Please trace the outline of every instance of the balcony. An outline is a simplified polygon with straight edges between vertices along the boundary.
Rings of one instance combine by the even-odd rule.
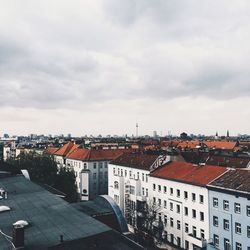
[[[196,237],[191,233],[189,234],[188,235],[189,240],[188,238],[188,240],[193,244],[194,244],[199,247],[202,248],[206,246],[207,244],[205,239],[203,239]]]

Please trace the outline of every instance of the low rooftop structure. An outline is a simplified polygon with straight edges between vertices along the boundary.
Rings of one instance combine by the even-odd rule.
[[[0,213],[0,242],[1,250],[8,250],[13,246],[12,242],[16,237],[12,238],[13,224],[18,221],[22,220],[28,222],[28,226],[24,230],[24,245],[26,250],[55,249],[72,249],[76,250],[89,249],[106,249],[100,246],[107,246],[107,249],[140,249],[142,248],[125,237],[114,231],[109,227],[87,215],[78,211],[68,203],[62,199],[50,193],[38,185],[26,179],[22,175],[18,176],[0,178],[0,188],[8,194],[5,199],[0,200],[0,206],[6,206],[11,209]]]

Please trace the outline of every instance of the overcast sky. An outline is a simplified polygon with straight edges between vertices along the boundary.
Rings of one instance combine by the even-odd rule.
[[[184,131],[191,133],[214,134],[217,130],[221,136],[229,129],[231,134],[250,133],[250,0],[191,0],[187,1],[175,0],[42,0],[0,0],[0,136],[4,133],[15,134],[42,133],[47,134],[70,133],[74,135],[97,134],[135,134],[135,123],[139,122],[139,134],[152,134],[154,130],[164,135],[170,131],[173,135]]]

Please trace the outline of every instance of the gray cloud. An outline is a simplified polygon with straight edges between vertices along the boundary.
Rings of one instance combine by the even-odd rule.
[[[206,98],[212,100],[224,100],[248,97],[250,93],[249,81],[250,63],[249,43],[250,39],[250,3],[246,1],[193,1],[140,0],[70,1],[35,1],[26,0],[22,1],[0,1],[0,107],[10,107],[44,109],[60,109],[79,110],[113,102],[115,106],[118,101],[155,103],[178,98]]]

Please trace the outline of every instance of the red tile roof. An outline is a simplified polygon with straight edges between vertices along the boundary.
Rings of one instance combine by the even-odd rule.
[[[158,155],[151,155],[139,153],[125,153],[119,157],[115,160],[110,163],[112,164],[122,166],[124,166],[141,169],[149,170],[150,168],[157,159],[158,157]]]
[[[102,149],[98,150],[92,149],[84,149],[78,148],[76,149],[67,155],[67,156],[68,159],[72,159],[84,161],[90,161],[113,160],[115,159],[124,153],[129,151],[131,150],[125,149]]]
[[[53,154],[59,149],[54,147],[50,147],[46,149],[46,152],[49,154]]]
[[[177,147],[183,149],[194,149],[198,147],[196,146],[200,146],[200,141],[196,140],[194,141],[182,141],[178,143]]]
[[[199,166],[191,163],[177,162],[170,162],[155,170],[151,173],[151,177],[156,177],[177,181],[188,183],[195,185],[199,185],[204,186],[208,184],[219,176],[227,171],[227,168],[223,167],[214,166],[208,165]]]
[[[204,141],[203,143],[207,145],[208,148],[223,149],[233,150],[237,145],[237,142],[231,141]]]
[[[76,144],[72,142],[70,142],[64,145],[60,148],[54,153],[56,155],[65,156],[71,152],[73,151],[81,145]]]

